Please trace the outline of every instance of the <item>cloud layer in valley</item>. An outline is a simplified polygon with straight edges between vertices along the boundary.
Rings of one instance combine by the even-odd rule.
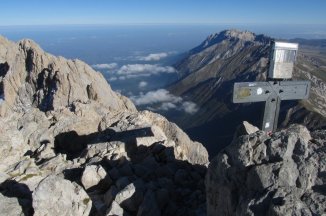
[[[96,64],[91,66],[95,69],[100,69],[105,70],[103,69],[110,70],[115,69],[119,66],[118,65],[117,63],[111,63],[107,64]]]
[[[173,109],[177,110],[181,110],[189,114],[193,114],[197,112],[199,108],[198,107],[195,103],[188,101],[184,101],[182,97],[176,96],[172,94],[168,91],[165,89],[159,89],[155,91],[150,91],[145,94],[141,94],[138,96],[132,96],[131,99],[136,105],[141,106],[149,105],[151,110],[160,110],[167,111]]]
[[[168,57],[169,53],[163,52],[161,53],[153,53],[146,56],[142,56],[138,57],[138,60],[145,61],[158,61],[167,57]]]
[[[166,73],[175,73],[176,71],[173,67],[169,66],[163,66],[151,64],[129,64],[122,66],[117,72],[117,74],[123,75],[138,74],[142,74],[147,73],[151,74]]]

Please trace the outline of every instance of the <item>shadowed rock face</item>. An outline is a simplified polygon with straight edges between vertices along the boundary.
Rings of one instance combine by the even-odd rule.
[[[279,131],[269,136],[264,132],[258,131],[249,135],[245,135],[235,138],[231,145],[220,152],[210,163],[206,177],[207,207],[207,215],[214,215],[321,215],[325,213],[326,202],[325,160],[326,153],[325,148],[326,140],[325,131],[317,131],[310,133],[305,127],[297,125],[293,125],[287,129]]]
[[[0,37],[0,165],[0,202],[10,205],[9,209],[2,206],[2,210],[10,215],[22,214],[33,215],[173,215],[205,215],[205,201],[204,178],[208,161],[207,151],[200,143],[194,142],[176,125],[170,122],[162,116],[148,111],[138,112],[130,100],[112,91],[103,76],[84,63],[78,60],[68,60],[45,53],[40,47],[28,39],[14,43]]]

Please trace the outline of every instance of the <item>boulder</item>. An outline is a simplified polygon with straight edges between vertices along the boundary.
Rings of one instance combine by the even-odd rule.
[[[86,190],[97,185],[102,181],[103,184],[105,180],[105,184],[108,186],[112,181],[109,177],[104,169],[101,165],[89,165],[88,167],[87,165],[82,175],[81,181],[83,185]]]
[[[120,216],[124,215],[124,211],[117,202],[113,201],[109,208],[107,209],[106,216],[118,216],[122,215]]]
[[[92,201],[82,187],[74,183],[64,179],[58,176],[50,175],[40,182],[33,193],[33,202],[34,214],[35,216],[42,215],[89,215],[92,205]]]

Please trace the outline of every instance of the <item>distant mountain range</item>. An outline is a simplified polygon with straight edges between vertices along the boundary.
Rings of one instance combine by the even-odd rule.
[[[189,51],[182,60],[175,64],[179,74],[179,80],[168,87],[170,92],[194,102],[201,108],[195,115],[170,116],[170,118],[186,130],[192,138],[204,143],[211,156],[215,155],[219,150],[230,143],[237,125],[242,121],[246,120],[260,127],[263,103],[241,104],[232,104],[233,85],[235,82],[256,81],[266,80],[266,73],[269,63],[270,44],[272,38],[262,35],[256,35],[248,31],[226,30],[209,36],[198,46]],[[311,80],[312,84],[310,99],[306,101],[299,101],[282,102],[279,124],[281,128],[291,123],[301,123],[312,129],[322,128],[326,126],[326,45],[326,40],[316,40],[294,39],[290,41],[300,43],[299,52],[294,72],[294,79],[301,80]]]

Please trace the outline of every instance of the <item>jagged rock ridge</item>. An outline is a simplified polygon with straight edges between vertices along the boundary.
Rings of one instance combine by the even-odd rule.
[[[237,137],[232,144],[223,150],[211,161],[206,178],[207,206],[207,215],[317,215],[321,215],[325,214],[326,202],[326,196],[325,192],[326,184],[325,178],[326,164],[326,153],[325,148],[326,140],[325,131],[317,131],[310,133],[305,127],[298,125],[292,125],[287,129],[279,131],[270,136],[261,130],[254,133]]]
[[[177,126],[159,115],[148,111],[138,112],[130,100],[112,91],[102,75],[84,63],[78,60],[68,60],[45,53],[40,47],[30,40],[23,40],[15,44],[0,36],[0,88],[1,92],[0,111],[0,203],[6,203],[13,208],[1,208],[3,214],[10,215],[24,214],[29,215],[188,215],[205,214],[205,204],[204,177],[208,160],[207,150],[199,143],[194,142]]]

